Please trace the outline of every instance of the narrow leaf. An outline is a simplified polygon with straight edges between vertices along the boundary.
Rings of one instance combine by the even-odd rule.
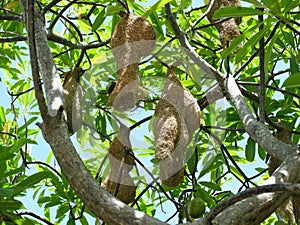
[[[233,40],[229,47],[224,50],[221,54],[222,59],[224,59],[233,51],[234,51],[239,44],[239,43],[243,41],[253,33],[255,32],[255,31],[259,26],[259,24],[252,27],[248,28],[249,29],[243,32],[243,33]]]
[[[0,210],[16,210],[21,208],[22,207],[22,203],[20,201],[16,200],[5,200],[1,199],[0,202]]]
[[[217,10],[216,11],[213,16],[213,19],[218,19],[226,17],[237,17],[246,16],[261,15],[264,13],[260,10],[244,7],[225,7]]]
[[[283,87],[287,87],[291,88],[292,87],[300,87],[300,72],[298,72],[296,73],[291,75],[287,78],[283,84]]]
[[[257,44],[258,44],[259,40],[263,37],[266,31],[270,29],[269,26],[265,26],[263,29],[256,34],[240,49],[236,55],[235,62],[236,64],[240,62],[244,57],[246,54],[250,52],[253,47]]]
[[[149,8],[143,15],[143,17],[147,18],[145,17],[147,17],[152,13],[159,10],[161,8],[166,4],[172,1],[173,0],[159,0],[159,1]]]
[[[279,32],[275,32],[275,33],[272,38],[270,42],[266,48],[265,49],[265,55],[264,68],[265,72],[266,76],[269,76],[268,75],[269,67],[269,62],[271,62],[271,57],[273,49],[273,47],[276,41],[279,34]],[[266,77],[266,81],[268,78]],[[280,30],[279,28],[278,30]]]
[[[107,14],[103,15],[103,17],[108,16],[110,16],[118,14],[122,8],[120,8],[122,7],[118,5],[118,6],[109,5],[106,9],[105,11],[106,13]],[[104,8],[101,12],[100,15],[102,12],[103,10],[104,12]]]
[[[262,0],[262,3],[269,9],[275,13],[276,13],[276,14],[281,12],[281,6],[277,0]]]
[[[254,160],[255,156],[255,142],[250,138],[249,137],[246,145],[245,154],[246,159],[251,162]]]
[[[266,156],[266,153],[264,149],[262,149],[258,144],[258,154],[260,158],[260,159],[265,160]]]
[[[299,62],[298,64],[297,59],[293,54],[290,59],[290,68],[291,74],[294,74],[299,72]]]
[[[38,183],[42,180],[49,177],[50,172],[46,171],[48,172],[40,172],[32,175],[26,178],[15,186],[14,189],[15,189],[15,193],[13,194],[18,194],[23,191],[34,186],[34,185]]]
[[[10,198],[13,196],[14,190],[12,189],[4,188],[0,188],[0,196],[1,198],[5,197]]]
[[[9,152],[12,153],[16,152],[17,151],[27,143],[32,144],[36,144],[36,142],[29,139],[23,138],[21,138],[18,140],[10,147]]]

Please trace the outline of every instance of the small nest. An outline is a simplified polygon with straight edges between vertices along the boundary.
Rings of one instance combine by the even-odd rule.
[[[136,187],[134,184],[133,180],[130,176],[129,173],[135,164],[135,160],[129,153],[133,154],[129,137],[130,135],[130,129],[122,124],[121,123],[120,128],[117,136],[110,145],[109,152],[108,156],[110,164],[110,173],[107,177],[103,184],[103,188],[109,192],[114,195],[120,200],[127,204],[134,201],[136,193]]]
[[[219,23],[215,25],[218,31],[219,31],[220,39],[223,48],[225,49],[234,39],[240,35],[240,31],[238,27],[238,26],[241,22],[241,17],[236,17],[238,18],[233,18],[221,23]],[[236,7],[241,7],[241,4],[239,0],[215,0],[212,7],[207,16],[210,22],[215,22],[212,18],[216,10],[227,6]],[[240,45],[239,48],[241,47]]]
[[[83,69],[78,67],[74,67],[69,71],[64,74],[64,81],[63,85],[64,93],[64,106],[66,113],[68,129],[70,134],[71,135],[78,131],[82,125],[82,111],[83,91],[81,85],[79,84],[80,78],[84,71]]]
[[[111,174],[107,176],[106,180],[104,182],[102,187],[107,191],[113,195],[115,195],[115,193],[118,199],[126,204],[128,204],[134,201],[135,200],[136,192],[136,187],[134,183],[132,178],[130,176],[127,171],[124,171],[121,176],[121,179],[118,185],[117,179],[118,181],[118,174],[114,173],[116,175]]]
[[[129,153],[133,154],[133,152],[131,148],[124,145],[125,144],[121,142],[118,137],[116,137],[111,144],[109,150],[109,158],[111,166],[111,167],[118,169],[122,161],[127,170],[131,170],[135,164],[135,160],[134,159]]]

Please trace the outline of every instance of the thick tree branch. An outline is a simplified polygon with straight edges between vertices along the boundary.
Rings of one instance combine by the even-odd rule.
[[[39,71],[38,64],[36,47],[35,40],[35,33],[34,6],[34,2],[32,1],[28,1],[29,5],[26,7],[28,7],[27,14],[27,19],[28,39],[29,49],[30,55],[31,67],[34,84],[35,91],[35,95],[37,99],[42,118],[45,119],[47,114],[47,108],[42,88],[39,75]],[[25,12],[24,10],[24,15],[26,15]]]
[[[53,117],[56,116],[58,111],[63,104],[63,90],[60,77],[56,68],[48,43],[47,36],[42,15],[34,9],[34,35],[36,47],[37,56],[39,64],[39,67],[41,71],[43,80],[44,83],[48,106],[48,111],[49,115]],[[20,3],[22,7],[23,15],[25,24],[33,23],[26,16],[28,13],[28,6],[26,0],[21,0]]]
[[[281,193],[266,193],[255,196],[238,202],[224,210],[219,214],[218,214],[214,220],[207,223],[212,222],[212,224],[224,224],[237,225],[241,224],[246,225],[258,224],[264,220],[270,215],[281,205],[287,200],[291,193],[289,192],[285,192]],[[300,168],[300,160],[299,156],[296,152],[289,156],[274,173],[264,184],[295,183],[299,182],[300,178],[298,172]]]
[[[168,18],[177,38],[186,52],[197,65],[209,75],[217,80],[220,86],[225,88],[228,92],[229,96],[237,111],[245,129],[252,139],[256,142],[272,156],[281,160],[285,160],[279,168],[269,180],[267,183],[298,182],[299,180],[297,173],[300,167],[300,161],[299,157],[296,153],[296,146],[295,148],[280,141],[274,137],[266,126],[255,119],[250,109],[245,101],[237,84],[233,76],[231,75],[226,76],[211,66],[196,53],[191,46],[183,33],[180,29],[172,12],[170,4],[166,4],[165,7]],[[269,193],[253,197],[237,203],[218,214],[216,218],[212,222],[212,224],[257,224],[266,218],[289,197],[290,193],[277,194]],[[210,224],[211,221],[204,221],[204,223]]]
[[[104,190],[99,185],[86,168],[80,158],[70,139],[67,124],[61,119],[62,105],[62,87],[47,41],[46,34],[41,15],[36,12],[32,0],[28,6],[26,0],[20,0],[24,17],[24,21],[29,21],[28,25],[30,40],[30,51],[34,66],[34,77],[38,77],[38,70],[36,61],[36,57],[39,61],[39,65],[46,88],[47,98],[50,107],[48,109],[50,116],[43,116],[43,124],[39,124],[45,139],[52,148],[54,154],[61,168],[63,173],[80,198],[89,209],[97,216],[108,222],[112,225],[129,224],[151,224],[155,225],[166,224],[141,212],[134,210],[120,201]],[[38,102],[42,115],[47,110],[42,107],[45,102],[39,101]],[[35,87],[39,88],[41,84],[34,82]],[[41,90],[37,94],[43,95]],[[35,54],[37,51],[37,56]]]

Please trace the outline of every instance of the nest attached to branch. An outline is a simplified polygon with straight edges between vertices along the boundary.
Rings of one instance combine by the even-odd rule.
[[[112,52],[115,58],[117,70],[117,78],[115,87],[109,98],[108,105],[113,105],[118,110],[124,111],[133,107],[137,101],[145,97],[146,93],[144,89],[140,87],[138,80],[138,62],[140,58],[151,53],[156,43],[156,34],[152,25],[144,18],[131,13],[127,14],[122,12],[120,13],[121,19],[117,25],[112,35],[110,44],[111,46]]]
[[[78,131],[82,125],[82,110],[83,94],[83,90],[79,82],[80,82],[80,78],[84,72],[83,68],[75,67],[69,71],[64,74],[64,84],[63,82],[64,97],[65,103],[64,101],[64,106],[66,114],[66,119],[70,135],[71,135]]]
[[[118,134],[115,138],[111,144],[108,152],[109,152],[108,156],[110,164],[110,173],[106,178],[103,184],[103,188],[109,192],[114,195],[120,200],[126,204],[128,204],[134,201],[136,193],[136,187],[132,178],[129,173],[135,164],[135,159],[129,154],[133,154],[129,138],[130,133],[130,129],[121,124]]]
[[[215,25],[219,33],[221,43],[223,48],[225,49],[234,39],[240,35],[240,31],[238,27],[238,26],[241,22],[241,17],[236,17],[238,18],[232,18],[221,23],[219,23]],[[216,22],[212,18],[216,10],[227,6],[236,7],[241,7],[241,5],[240,0],[214,0],[212,7],[207,16],[210,22]]]
[[[200,121],[200,109],[195,99],[181,84],[174,73],[175,67],[171,67],[168,71],[162,96],[157,105],[155,112],[155,118],[153,122],[153,130],[155,141],[155,154],[160,166],[160,178],[166,186],[174,187],[181,183],[184,176],[185,156],[185,152],[190,142],[195,131],[199,127]]]

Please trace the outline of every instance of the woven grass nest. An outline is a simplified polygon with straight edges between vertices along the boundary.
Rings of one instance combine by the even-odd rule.
[[[116,62],[117,72],[117,78],[115,87],[109,98],[108,105],[113,105],[115,109],[123,111],[130,109],[135,105],[137,101],[145,97],[145,90],[140,87],[138,80],[138,63],[140,58],[151,53],[156,43],[156,33],[151,23],[144,18],[131,13],[120,13],[121,18],[120,22],[116,26],[112,35],[110,45]]]
[[[232,18],[221,23],[219,23],[215,25],[219,33],[221,43],[223,48],[225,49],[234,39],[240,35],[240,31],[238,27],[238,26],[241,22],[241,17],[236,17],[238,18]],[[227,6],[236,7],[240,7],[242,6],[240,2],[240,0],[215,0],[207,16],[210,22],[215,22],[212,18],[216,10]]]
[[[165,82],[164,90],[162,96],[157,105],[155,112],[155,118],[153,122],[153,131],[155,142],[155,156],[159,163],[160,169],[159,175],[164,185],[172,187],[179,185],[182,181],[184,176],[184,168],[186,160],[185,156],[185,152],[190,142],[195,131],[199,127],[200,121],[200,109],[197,103],[193,97],[181,84],[178,80],[175,73],[175,68],[171,67],[168,71],[167,78]]]

